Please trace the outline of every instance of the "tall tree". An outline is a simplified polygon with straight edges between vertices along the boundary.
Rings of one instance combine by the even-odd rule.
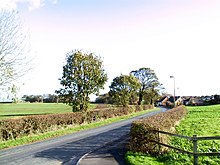
[[[130,75],[121,75],[121,76],[114,78],[112,83],[111,84],[109,93],[112,98],[113,102],[118,105],[121,105],[126,106],[136,98],[137,98],[136,93],[137,95],[137,89],[141,88],[140,87],[140,84],[136,78],[134,76]]]
[[[138,103],[140,106],[143,100],[144,95],[145,95],[150,92],[151,91],[149,89],[155,89],[161,86],[161,84],[160,84],[158,79],[155,73],[152,69],[148,68],[140,68],[139,70],[135,70],[130,72],[130,74],[136,77],[139,81],[141,85],[139,89],[139,99]],[[151,92],[155,92],[157,90],[151,90],[152,91]]]
[[[97,56],[92,53],[87,53],[77,50],[76,50],[67,54],[66,60],[66,64],[63,67],[63,75],[61,79],[60,80],[60,84],[64,87],[56,91],[60,98],[63,102],[72,106],[74,112],[75,111],[83,111],[87,110],[89,101],[89,95],[92,94],[98,94],[100,88],[105,88],[103,87],[107,79],[107,75],[104,71],[102,64],[102,60]]]
[[[150,88],[144,92],[144,96],[143,99],[144,97],[144,102],[145,104],[149,104],[153,105],[158,98],[159,100],[160,94],[159,96],[159,92],[161,88],[156,87],[152,86],[154,87]]]
[[[6,86],[10,86],[13,84],[30,69],[30,65],[27,64],[31,61],[27,58],[27,54],[29,51],[28,42],[26,34],[25,35],[20,21],[18,15],[19,14],[14,11],[10,11],[2,10],[0,8],[0,88],[4,88]]]

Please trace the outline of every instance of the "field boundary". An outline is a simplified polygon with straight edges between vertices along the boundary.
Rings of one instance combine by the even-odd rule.
[[[198,165],[198,160],[199,156],[220,156],[220,152],[207,152],[209,153],[202,152],[198,152],[198,141],[207,140],[220,140],[220,136],[216,136],[200,137],[196,136],[198,135],[188,136],[177,134],[175,134],[163,131],[156,130],[152,130],[152,132],[156,132],[158,134],[157,137],[158,137],[157,140],[151,140],[149,141],[154,142],[159,145],[159,149],[161,145],[169,148],[173,149],[182,153],[193,155],[194,158],[193,163],[194,161],[194,165]],[[162,134],[175,137],[183,138],[188,140],[192,142],[193,144],[193,151],[187,151],[180,148],[179,148],[166,144],[160,142],[160,134]]]

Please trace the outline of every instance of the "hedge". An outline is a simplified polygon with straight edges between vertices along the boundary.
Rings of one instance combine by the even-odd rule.
[[[85,123],[89,123],[101,120],[118,116],[128,115],[128,114],[133,112],[138,111],[145,109],[149,109],[154,108],[151,106],[131,106],[127,107],[122,107],[106,108],[98,110],[91,110],[84,113],[80,112],[76,112],[61,114],[34,115],[16,119],[10,119],[0,120],[0,140],[2,141],[19,138],[19,137],[26,136],[31,134],[42,133],[56,129],[60,127],[62,127],[78,125]]]
[[[130,139],[130,144],[129,146],[131,151],[136,152],[148,153],[152,154],[156,154],[164,152],[168,149],[164,147],[160,147],[155,143],[150,140],[155,140],[160,142],[163,143],[167,143],[169,139],[168,140],[168,136],[165,135],[159,136],[159,133],[152,130],[157,130],[169,132],[173,132],[175,131],[175,127],[181,119],[185,117],[187,113],[185,106],[180,106],[175,108],[174,108],[165,112],[146,118],[139,120],[136,121],[132,123],[130,134],[131,138]]]

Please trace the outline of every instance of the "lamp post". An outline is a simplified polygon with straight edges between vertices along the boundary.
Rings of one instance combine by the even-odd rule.
[[[170,76],[170,78],[173,78],[174,82],[174,108],[175,106],[175,77],[174,76]]]

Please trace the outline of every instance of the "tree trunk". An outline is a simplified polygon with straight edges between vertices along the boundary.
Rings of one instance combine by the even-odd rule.
[[[139,97],[138,105],[141,105],[143,98],[143,94],[141,93],[140,92]]]
[[[153,99],[151,98],[150,104],[153,105],[154,103]]]

